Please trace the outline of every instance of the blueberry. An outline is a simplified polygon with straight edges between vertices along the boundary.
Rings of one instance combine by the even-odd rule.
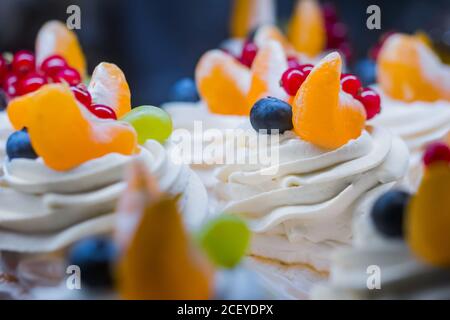
[[[363,83],[366,86],[373,84],[376,80],[376,64],[373,60],[369,59],[362,59],[355,64],[354,68],[354,72]]]
[[[266,129],[269,133],[273,133],[273,130],[279,130],[279,133],[283,133],[286,131],[293,129],[292,118],[292,109],[290,105],[285,102],[273,97],[268,97],[260,100],[254,105],[251,111],[250,116],[250,120],[253,127],[257,131]]]
[[[398,190],[394,190],[386,193],[379,198],[375,203],[372,210],[371,215],[374,224],[377,230],[383,235],[390,238],[403,238],[403,227],[405,212],[411,195],[406,192]]]
[[[12,160],[18,158],[34,159],[38,158],[38,157],[31,144],[30,138],[28,133],[26,129],[22,129],[24,130],[13,132],[9,137],[6,144],[6,149],[9,160]]]
[[[184,78],[177,81],[173,86],[170,92],[170,101],[179,102],[199,102],[199,97],[196,85],[193,79],[189,78]]]
[[[80,268],[82,285],[86,285],[88,288],[95,289],[108,289],[113,287],[114,279],[112,267],[117,257],[117,247],[110,237],[97,236],[85,239],[80,241],[74,245],[69,252],[68,263],[71,265],[75,265]]]
[[[1,88],[0,91],[0,111],[2,111],[6,109],[8,102],[6,94]]]

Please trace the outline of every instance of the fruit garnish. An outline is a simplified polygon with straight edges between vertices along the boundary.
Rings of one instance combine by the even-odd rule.
[[[110,119],[117,120],[117,116],[112,108],[109,107],[104,105],[96,104],[92,104],[86,108],[93,114],[99,118],[104,119]]]
[[[353,96],[357,96],[362,88],[362,84],[360,80],[354,75],[350,74],[342,74],[341,78],[341,82],[342,90],[352,95]]]
[[[38,74],[33,73],[26,75],[24,78],[20,79],[17,85],[17,93],[20,95],[24,95],[37,90],[47,83],[47,82],[46,78]]]
[[[314,57],[321,53],[325,47],[326,39],[325,25],[323,15],[320,7],[316,0],[299,0],[296,5],[293,16],[291,19],[288,30],[288,37],[290,42],[297,51],[308,55]]]
[[[284,89],[280,87],[280,80],[284,72],[287,68],[287,58],[280,44],[274,41],[270,41],[262,47],[260,49],[251,68],[251,83],[247,98],[248,110],[259,100],[268,96],[275,97],[282,100],[288,100],[288,97]]]
[[[177,81],[173,86],[170,93],[169,101],[180,102],[199,102],[199,96],[196,84],[194,80],[190,78],[184,78]]]
[[[292,118],[292,109],[289,104],[281,100],[271,97],[270,97],[259,100],[253,107],[250,114],[250,120],[253,128],[258,132],[261,130],[267,130],[267,133],[272,134],[274,130],[278,130],[278,133],[282,134],[286,131],[293,129]]]
[[[395,99],[402,100],[407,102],[418,101],[426,101],[431,102],[439,100],[450,100],[450,73],[447,66],[441,63],[435,53],[417,37],[401,34],[396,34],[389,37],[385,42],[378,56],[378,81],[381,88],[386,94]]]
[[[40,67],[45,59],[54,55],[58,55],[64,58],[68,65],[76,69],[83,79],[86,74],[86,63],[84,55],[75,33],[67,28],[66,25],[58,21],[49,21],[39,31],[36,41],[36,55],[37,65]]]
[[[76,69],[70,67],[66,67],[56,72],[54,76],[52,78],[53,81],[57,83],[66,83],[70,86],[76,86],[81,83],[82,80],[80,75]]]
[[[342,60],[339,54],[335,52],[330,54],[320,61],[312,71],[301,87],[296,96],[292,105],[293,113],[293,123],[295,132],[304,140],[326,149],[336,149],[346,144],[351,140],[359,137],[365,127],[366,113],[362,104],[351,96],[341,90],[340,80],[342,64]]]
[[[111,107],[115,112],[119,119],[131,110],[131,94],[125,75],[119,67],[113,64],[102,62],[95,69],[92,76],[88,89],[92,97],[93,104],[102,104]]]
[[[291,96],[295,96],[297,93],[300,87],[306,79],[307,76],[301,71],[297,68],[290,68],[284,72],[280,81],[280,84],[286,92],[288,94]]]
[[[11,134],[8,138],[6,145],[6,151],[9,161],[17,158],[34,159],[38,158],[38,157],[31,144],[30,138],[28,133],[26,129],[22,129],[24,130],[17,131]]]
[[[2,84],[4,80],[8,73],[9,69],[7,61],[5,60],[1,54],[0,55],[0,85]]]
[[[44,60],[40,66],[40,70],[45,74],[51,77],[56,75],[57,72],[68,67],[68,65],[65,59],[59,55],[52,55]]]
[[[135,130],[127,123],[109,120],[99,120],[84,107],[78,104],[69,87],[62,85],[50,84],[33,93],[12,100],[7,110],[9,118],[13,126],[18,130],[27,127],[32,145],[38,155],[43,158],[46,165],[54,170],[63,171],[72,169],[90,160],[98,158],[110,153],[117,153],[127,155],[135,154],[137,147],[137,138]]]
[[[231,115],[248,115],[249,111],[246,99],[250,82],[250,73],[249,69],[240,63],[233,57],[226,53],[220,50],[213,50],[206,53],[200,60],[196,68],[196,77],[197,87],[202,98],[208,106],[211,112],[218,114]]]
[[[176,300],[207,299],[212,297],[213,283],[213,272],[211,267],[198,249],[192,242],[184,227],[182,219],[177,206],[177,198],[161,193],[157,187],[156,181],[149,174],[145,164],[134,160],[128,174],[128,186],[119,203],[119,231],[125,232],[118,235],[123,247],[118,266],[119,294],[126,299],[148,300],[153,299],[169,299]],[[129,236],[124,224],[130,227],[129,219],[133,220],[132,227],[132,234]]]
[[[411,196],[409,193],[399,190],[394,190],[386,193],[377,200],[372,208],[371,215],[372,220],[378,232],[383,235],[390,238],[402,238],[404,233],[404,223],[406,214],[406,210]]]
[[[11,98],[16,97],[18,94],[18,85],[19,79],[17,75],[13,74],[9,74],[4,78],[3,88],[7,95]]]
[[[257,46],[261,48],[271,41],[275,41],[281,44],[286,53],[291,54],[295,54],[292,46],[284,35],[280,29],[273,25],[268,25],[259,27],[255,34],[254,41]]]
[[[201,247],[207,254],[210,260],[215,263],[218,267],[231,268],[235,267],[245,255],[249,245],[251,236],[251,233],[244,221],[237,217],[229,214],[223,214],[211,220],[203,226],[199,233],[198,237]]]
[[[76,86],[72,86],[71,89],[77,101],[84,105],[86,107],[90,107],[92,104],[92,98],[87,88],[84,84],[80,84]]]
[[[290,68],[297,68],[297,70],[300,66],[300,62],[298,58],[299,57],[293,56],[289,56],[287,59],[289,69]]]
[[[35,71],[35,57],[33,53],[29,51],[23,50],[21,50],[14,54],[13,59],[11,65],[13,73],[20,77],[21,76],[25,75],[33,71]]]
[[[381,112],[381,99],[379,95],[373,90],[369,88],[364,88],[361,93],[354,97],[362,103],[366,111],[367,119],[368,120],[372,119],[373,118]]]
[[[430,144],[427,148],[424,154],[423,161],[425,166],[429,166],[435,163],[440,162],[450,164],[450,150],[449,146],[444,143],[440,142],[437,142]]]
[[[271,24],[275,22],[275,5],[273,0],[235,0],[231,20],[230,30],[233,38],[244,38],[253,30],[257,27],[267,24]]]
[[[449,199],[450,189],[450,168],[449,163],[439,161],[427,167],[420,187],[417,193],[412,199],[409,209],[406,224],[407,241],[413,253],[422,260],[434,266],[441,267],[450,267],[450,203]]]
[[[137,132],[139,144],[144,144],[147,140],[152,139],[157,141],[163,144],[170,136],[173,129],[172,121],[170,115],[165,111],[163,109],[152,106],[142,106],[133,109],[120,120],[130,123]]]
[[[241,55],[240,60],[241,63],[249,68],[251,68],[251,67],[258,52],[258,48],[256,44],[252,42],[246,42],[243,47]]]
[[[82,288],[85,286],[90,289],[105,290],[114,288],[114,280],[113,267],[118,255],[117,247],[110,237],[104,236],[97,236],[84,239],[74,244],[70,249],[68,256],[68,265],[75,265],[79,267],[82,275],[81,279],[82,283]]]

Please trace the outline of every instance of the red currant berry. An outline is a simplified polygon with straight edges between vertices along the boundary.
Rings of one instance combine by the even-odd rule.
[[[72,86],[71,89],[76,98],[80,103],[89,108],[91,106],[92,102],[92,98],[89,92],[84,84],[80,84],[77,86]]]
[[[349,74],[342,74],[341,77],[341,84],[343,91],[355,97],[358,95],[362,87],[361,81],[355,75]]]
[[[8,64],[6,60],[5,60],[1,54],[0,55],[0,86],[2,86],[3,82],[6,77],[8,73]]]
[[[250,68],[252,68],[251,67],[256,56],[258,51],[258,47],[254,43],[250,42],[246,42],[244,46],[242,52],[240,60],[241,63],[246,66]]]
[[[365,88],[361,93],[361,94],[356,96],[356,99],[360,101],[364,106],[366,111],[367,116],[367,120],[369,120],[373,118],[378,114],[381,112],[381,100],[379,95],[373,90],[369,88]]]
[[[55,76],[57,72],[68,67],[66,60],[62,57],[58,55],[52,55],[45,59],[42,63],[40,67],[40,69],[45,75],[50,77]]]
[[[346,25],[342,23],[338,22],[330,25],[327,27],[328,37],[327,39],[329,48],[338,48],[342,43],[346,41],[348,34],[348,29]]]
[[[47,83],[46,78],[40,75],[36,74],[32,73],[34,74],[30,74],[19,80],[17,87],[18,94],[20,95],[24,95],[33,92],[37,90]]]
[[[427,166],[437,162],[446,162],[450,164],[450,148],[444,143],[440,142],[436,142],[429,145],[426,150],[423,159],[424,164]]]
[[[3,84],[3,88],[7,95],[11,98],[15,97],[19,94],[18,93],[17,87],[19,79],[17,75],[10,73],[5,78]]]
[[[287,58],[288,66],[290,68],[298,68],[299,70],[300,66],[301,66],[299,61],[297,57],[293,56],[291,56]]]
[[[312,64],[303,64],[305,65],[301,65],[299,69],[300,69],[305,76],[306,77],[308,76],[314,67]]]
[[[290,96],[295,96],[306,78],[305,74],[303,72],[296,68],[290,68],[284,72],[281,79],[280,84],[284,89]]]
[[[25,75],[35,70],[35,57],[33,53],[29,51],[22,50],[22,51],[17,52],[14,56],[12,62],[12,70],[16,75],[20,77]]]
[[[335,6],[333,3],[327,2],[322,6],[322,10],[324,18],[324,20],[328,23],[336,23],[337,21],[337,11]]]
[[[81,83],[81,77],[79,73],[76,69],[69,67],[66,68],[61,70],[56,73],[52,78],[54,82],[65,82],[69,85],[72,86],[76,86]]]
[[[88,107],[88,110],[99,118],[104,119],[110,119],[117,120],[117,118],[116,114],[113,109],[107,106],[99,104],[95,104]]]

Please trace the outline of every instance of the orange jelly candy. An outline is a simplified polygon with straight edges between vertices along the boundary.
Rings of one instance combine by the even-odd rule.
[[[262,98],[270,96],[286,101],[288,100],[288,96],[284,90],[280,85],[280,80],[283,74],[288,68],[287,59],[283,49],[280,43],[275,41],[270,41],[260,48],[251,68],[252,75],[250,89],[247,97],[248,113],[249,113],[253,105]]]
[[[130,89],[124,74],[120,68],[114,64],[102,62],[95,68],[88,89],[92,97],[93,104],[102,104],[111,107],[115,112],[118,118],[120,118],[126,114],[131,110],[131,96]]]
[[[82,106],[77,103],[73,94],[69,88],[64,85],[51,84],[43,87],[34,93],[12,100],[7,110],[9,118],[15,129],[19,130],[26,127],[29,133],[32,145],[38,155],[42,157],[47,166],[55,170],[63,171],[72,169],[90,160],[101,157],[110,153],[118,153],[126,155],[134,154],[137,149],[137,136],[135,130],[127,123],[111,120],[98,119]]]
[[[237,38],[244,38],[256,27],[267,24],[273,24],[275,21],[275,5],[274,0],[235,0],[231,22],[231,36]]]
[[[363,105],[352,97],[341,90],[340,79],[341,74],[342,60],[339,54],[335,52],[330,54],[320,61],[312,71],[301,87],[296,96],[292,105],[293,111],[293,123],[295,131],[301,139],[312,143],[320,147],[328,149],[335,149],[341,147],[351,140],[359,137],[365,127],[366,113]]]
[[[420,101],[426,101],[431,102],[439,100],[450,100],[450,75],[449,68],[440,62],[438,58],[429,46],[425,44],[421,36],[412,36],[401,34],[396,34],[389,37],[384,44],[378,56],[378,81],[380,86],[386,94],[395,99],[402,100],[407,102]]]
[[[294,11],[294,15],[291,19],[288,30],[288,38],[296,50],[309,56],[314,57],[321,53],[324,50],[326,42],[326,37],[325,24],[322,11],[316,0],[299,0]]]
[[[231,115],[247,115],[248,113],[246,98],[250,81],[250,72],[248,68],[238,62],[235,58],[220,50],[213,50],[206,53],[200,60],[197,66],[195,74],[199,93],[208,106],[211,112],[218,114]]]

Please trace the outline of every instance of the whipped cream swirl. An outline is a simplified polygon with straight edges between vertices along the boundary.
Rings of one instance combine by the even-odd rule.
[[[415,300],[424,299],[428,300],[445,299],[450,299],[450,269],[440,269],[424,264],[413,255],[405,242],[401,240],[389,239],[385,238],[375,230],[369,215],[365,215],[355,222],[355,239],[353,248],[338,250],[333,256],[330,278],[328,283],[318,285],[312,290],[311,297],[315,299],[332,299],[336,300],[353,299],[408,299]],[[369,291],[367,283],[369,275],[368,270],[369,266],[378,266],[380,273],[380,289]]]
[[[10,123],[7,115],[6,112],[0,111],[0,163],[6,156],[6,143],[9,136],[13,131],[12,125]],[[2,170],[0,167],[0,175],[2,174]]]
[[[371,121],[373,125],[385,127],[391,130],[405,141],[411,153],[410,168],[408,176],[409,184],[413,190],[417,189],[423,173],[421,160],[424,151],[427,145],[433,142],[441,140],[450,132],[450,102],[446,101],[428,102],[420,102],[420,101],[409,103],[392,99],[381,93],[383,104],[382,113]],[[381,88],[375,88],[380,92]]]
[[[89,161],[70,171],[58,172],[50,169],[41,160],[15,159],[4,163],[5,174],[3,183],[6,187],[0,188],[0,250],[28,253],[51,252],[64,247],[71,243],[89,235],[105,233],[112,231],[115,220],[113,213],[118,199],[127,186],[124,180],[124,168],[136,157],[146,164],[159,183],[161,190],[174,194],[181,194],[180,207],[189,226],[193,227],[200,224],[206,212],[207,200],[204,188],[198,178],[188,167],[175,164],[168,156],[163,146],[155,141],[149,140],[141,149],[140,155],[134,156],[126,156],[118,154],[111,154]]]
[[[218,198],[225,204],[224,211],[229,213],[238,215],[245,219],[254,233],[251,254],[274,259],[290,264],[295,263],[309,264],[319,271],[328,271],[330,251],[337,247],[350,244],[352,236],[351,223],[354,216],[364,213],[367,207],[367,202],[372,200],[384,190],[393,186],[403,178],[408,164],[408,150],[402,141],[388,131],[374,127],[364,131],[359,138],[336,150],[326,151],[302,140],[292,132],[285,132],[275,150],[279,156],[279,162],[274,164],[276,173],[272,175],[266,173],[274,168],[255,165],[226,165],[218,170],[217,177],[221,182],[216,189]]]

